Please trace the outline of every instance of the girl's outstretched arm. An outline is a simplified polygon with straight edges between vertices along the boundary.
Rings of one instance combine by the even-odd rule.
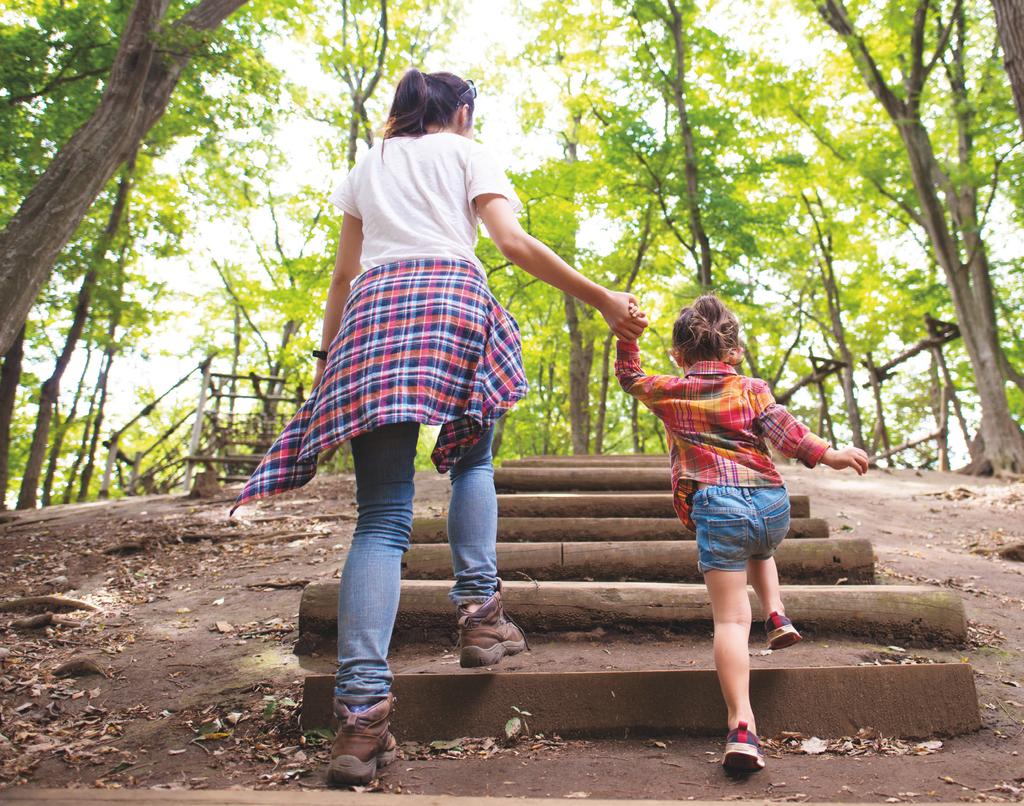
[[[336,256],[336,261],[326,301],[320,349],[326,352],[337,335],[340,328],[344,307],[349,295],[352,281],[360,272],[360,259],[363,239],[362,220],[350,214],[344,215]],[[313,388],[318,387],[327,363],[322,359],[318,359],[313,381]]]
[[[590,280],[571,267],[548,247],[524,231],[516,217],[508,200],[502,195],[490,193],[477,196],[474,201],[490,236],[504,256],[530,274],[596,308],[603,316],[611,330],[621,339],[636,340],[647,326],[646,317],[630,315],[630,304],[637,304],[635,297],[628,293],[611,291]]]

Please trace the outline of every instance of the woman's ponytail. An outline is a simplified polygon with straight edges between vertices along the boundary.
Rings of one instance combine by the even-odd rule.
[[[415,68],[409,68],[398,83],[383,135],[385,139],[401,136],[419,136],[425,134],[430,126],[449,127],[462,105],[468,105],[470,120],[475,109],[470,83],[451,73],[439,72],[426,74]]]
[[[428,102],[428,88],[425,74],[415,68],[409,68],[401,78],[396,88],[395,94],[384,133],[385,138],[407,134],[418,135],[425,132],[424,120]]]

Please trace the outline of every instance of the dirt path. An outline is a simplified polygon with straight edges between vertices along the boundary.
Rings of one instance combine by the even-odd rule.
[[[324,738],[300,733],[295,715],[304,668],[291,652],[301,585],[337,577],[352,530],[352,479],[336,475],[242,512],[240,521],[227,520],[227,503],[168,496],[53,508],[26,515],[0,515],[1,598],[56,593],[88,601],[99,609],[56,614],[74,624],[22,630],[9,626],[29,611],[0,614],[0,787],[21,784],[57,786],[223,787],[228,786],[323,787]],[[436,748],[412,746],[375,786],[390,791],[474,795],[631,797],[881,801],[1024,799],[1024,760],[1019,753],[1024,725],[1024,564],[999,558],[999,549],[1024,541],[1024,487],[936,473],[872,473],[865,479],[790,469],[790,489],[812,495],[813,516],[830,519],[834,533],[873,539],[885,581],[933,581],[962,591],[973,626],[969,647],[908,651],[817,636],[786,663],[900,662],[910,654],[947,660],[965,657],[975,666],[984,725],[980,733],[927,746],[864,738],[809,756],[779,743],[766,772],[748,779],[726,779],[718,763],[719,741],[700,739],[579,742],[546,737],[507,746],[489,739]],[[535,664],[605,665],[624,668],[647,662],[669,668],[709,665],[710,644],[692,637],[639,640],[622,658],[613,656],[623,638],[597,634],[562,642],[540,641]],[[443,513],[447,483],[431,473],[418,476],[418,515]],[[60,664],[79,657],[90,659],[107,675],[53,676]],[[441,635],[426,645],[434,657],[429,666],[451,666],[451,641]],[[424,645],[396,649],[396,666],[423,664]],[[306,668],[324,669],[325,658],[302,660]],[[774,659],[755,655],[757,665],[771,665]]]

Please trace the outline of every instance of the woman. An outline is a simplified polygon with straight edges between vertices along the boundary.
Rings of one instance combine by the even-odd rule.
[[[455,580],[450,596],[457,609],[462,666],[492,665],[526,647],[525,635],[503,612],[496,562],[497,509],[491,454],[492,425],[527,392],[517,323],[492,297],[474,251],[480,219],[502,254],[534,276],[598,309],[617,336],[635,340],[647,322],[630,314],[632,295],[610,291],[588,280],[520,227],[515,214],[522,207],[506,175],[473,139],[474,85],[448,72],[425,74],[412,68],[398,83],[383,139],[368,151],[330,198],[344,213],[335,268],[327,299],[313,392],[251,478],[235,504],[302,485],[314,475],[317,454],[344,440],[351,440],[357,487],[358,518],[339,588],[338,657],[334,709],[340,722],[328,777],[336,784],[366,783],[395,756],[395,741],[389,731],[392,675],[385,660],[399,604],[402,554],[408,549],[412,520],[414,461],[420,423],[442,426],[431,458],[439,472],[450,472],[452,492],[447,523]]]

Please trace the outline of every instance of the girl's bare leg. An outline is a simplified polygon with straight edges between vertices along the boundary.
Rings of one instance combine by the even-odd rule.
[[[756,725],[749,698],[749,666],[748,643],[751,624],[751,612],[747,589],[746,573],[742,571],[727,571],[709,570],[703,575],[710,596],[714,622],[714,659],[721,688],[728,710],[728,726],[730,730],[736,727],[741,720],[747,722],[750,730],[756,733]]]
[[[764,560],[748,559],[747,570],[747,576],[759,599],[765,620],[774,611],[784,616],[785,610],[781,597],[777,565],[774,557]]]

